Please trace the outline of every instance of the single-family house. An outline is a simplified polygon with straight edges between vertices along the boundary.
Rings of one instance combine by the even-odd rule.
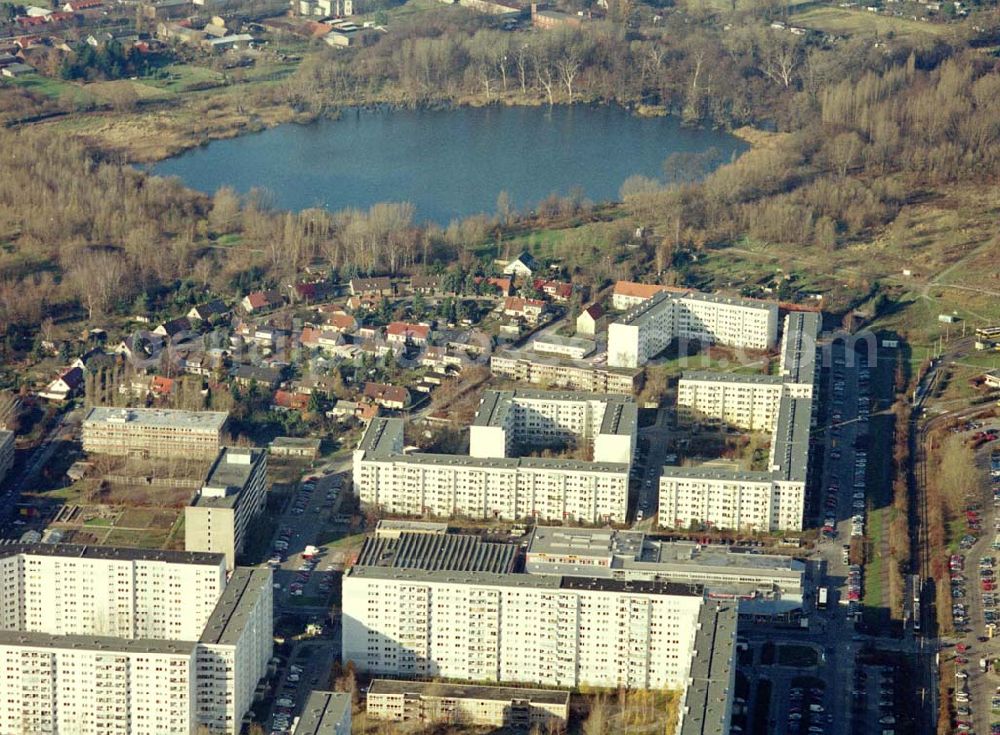
[[[237,384],[243,387],[248,387],[255,384],[261,388],[274,389],[282,378],[282,370],[273,367],[253,365],[243,363],[233,367],[230,373],[232,380]]]
[[[355,295],[349,297],[346,302],[346,308],[353,312],[367,311],[371,311],[379,307],[381,297],[371,295]]]
[[[536,299],[529,299],[518,297],[507,297],[503,303],[503,315],[513,318],[520,319],[530,324],[534,325],[538,323],[545,312],[547,308],[546,302]]]
[[[328,329],[343,333],[350,333],[356,330],[358,325],[355,317],[343,311],[329,313],[326,317],[325,325]]]
[[[405,387],[369,382],[365,384],[363,395],[365,399],[387,409],[400,410],[409,405],[410,399],[409,393]]]
[[[335,287],[330,283],[326,281],[320,281],[316,282],[299,282],[289,285],[290,300],[294,303],[311,303],[328,300],[335,295]]]
[[[351,296],[393,296],[393,291],[392,284],[389,277],[375,277],[371,278],[355,278],[350,280],[349,285]]]
[[[336,347],[344,342],[342,333],[329,329],[322,329],[308,326],[303,328],[300,337],[300,342],[302,346],[325,351],[329,351]]]
[[[342,420],[356,417],[359,408],[359,403],[342,399],[337,401],[330,413],[333,417]]]
[[[265,291],[256,291],[249,294],[241,301],[242,308],[248,313],[257,313],[277,308],[285,303],[279,291],[271,290]]]
[[[193,307],[186,315],[189,320],[206,321],[213,321],[224,317],[230,313],[230,309],[226,306],[224,302],[218,299],[213,300]]]
[[[493,288],[503,296],[507,296],[512,293],[513,285],[513,278],[487,277],[475,277],[474,282],[478,285],[486,284],[489,287]],[[489,291],[489,288],[483,290]]]
[[[172,378],[164,377],[166,376],[154,375],[150,382],[150,392],[155,396],[161,398],[171,395],[173,393],[175,382]]]
[[[421,355],[420,360],[420,365],[441,372],[446,372],[449,368],[456,369],[460,369],[463,365],[465,361],[461,355],[453,352],[446,346],[431,345],[427,347]]]
[[[441,289],[442,282],[441,276],[413,275],[410,281],[410,288],[413,293],[431,294]]]
[[[272,401],[272,408],[281,411],[302,411],[307,409],[310,399],[309,395],[279,389],[274,394]]]
[[[562,302],[568,301],[572,294],[573,289],[571,284],[555,280],[535,279],[533,283],[535,290],[544,294],[555,301]]]
[[[594,337],[596,333],[598,323],[604,313],[603,308],[598,304],[594,303],[583,309],[577,318],[576,323],[576,333],[583,336]]]
[[[43,398],[58,402],[63,402],[73,397],[82,391],[84,383],[84,372],[78,365],[65,370],[42,391],[38,395]]]
[[[529,278],[538,269],[538,265],[532,255],[526,251],[524,251],[504,266],[503,273],[511,276]]]
[[[183,333],[191,330],[192,326],[189,320],[185,317],[180,317],[161,324],[154,329],[153,333],[169,339],[171,339]]]
[[[431,330],[430,326],[425,324],[415,324],[396,321],[388,324],[386,330],[386,340],[390,343],[422,345],[426,344],[429,338]]]

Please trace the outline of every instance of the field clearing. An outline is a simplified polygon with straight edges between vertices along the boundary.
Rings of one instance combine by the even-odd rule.
[[[5,85],[17,85],[30,91],[48,96],[52,98],[71,100],[77,104],[93,102],[94,98],[86,87],[58,79],[46,77],[38,74],[29,74],[13,80],[4,80],[0,85],[0,89]]]
[[[85,90],[103,101],[114,101],[123,93],[132,93],[138,101],[162,100],[169,98],[170,94],[147,83],[134,80],[121,79],[114,81],[93,82],[85,86]]]
[[[898,37],[939,36],[948,30],[947,25],[869,12],[863,9],[811,5],[797,13],[794,8],[788,22],[806,28],[836,35],[864,35],[887,36],[892,34]]]
[[[143,84],[161,90],[174,93],[181,93],[187,91],[194,85],[221,84],[224,79],[223,75],[206,67],[188,64],[174,64],[163,67],[159,72],[159,78],[151,76],[143,79]]]

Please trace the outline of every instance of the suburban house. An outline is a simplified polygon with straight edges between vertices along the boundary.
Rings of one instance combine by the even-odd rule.
[[[280,381],[282,377],[282,371],[273,367],[259,366],[247,364],[239,364],[232,369],[230,375],[234,382],[243,387],[254,385],[264,388],[273,389]]]
[[[241,304],[244,310],[248,313],[256,313],[273,309],[283,305],[284,301],[280,293],[274,290],[256,291],[249,294],[241,300]]]
[[[186,315],[189,320],[208,321],[226,316],[230,313],[230,309],[220,300],[216,299],[200,305],[193,307]]]
[[[393,296],[393,290],[390,278],[386,277],[376,277],[372,278],[357,278],[351,279],[349,283],[350,291],[352,296]]]
[[[503,303],[503,314],[506,316],[523,320],[530,324],[537,324],[546,310],[547,306],[546,302],[535,299],[527,299],[519,297],[507,297]]]
[[[573,289],[571,284],[553,280],[535,279],[533,284],[535,289],[556,301],[565,302],[572,296]]]
[[[321,329],[313,327],[304,327],[301,333],[300,340],[301,346],[327,351],[332,349],[343,343],[344,340],[341,332],[330,329]]]
[[[484,283],[495,288],[499,291],[500,295],[507,296],[512,293],[513,282],[511,278],[487,277],[488,278],[476,277],[473,281],[478,285]]]
[[[279,389],[274,394],[272,401],[272,408],[281,411],[302,411],[308,408],[310,397],[306,394],[298,393]]]
[[[150,391],[155,397],[162,398],[170,395],[173,393],[175,382],[172,378],[158,375],[153,375],[150,384]]]
[[[411,279],[410,284],[410,288],[413,293],[430,294],[441,289],[442,279],[438,276],[414,275]]]
[[[225,365],[225,352],[214,350],[210,352],[194,352],[185,357],[182,362],[181,367],[186,373],[208,377],[221,370]]]
[[[43,390],[37,395],[48,400],[61,402],[73,397],[82,391],[84,382],[84,372],[78,365],[64,371]]]
[[[363,394],[364,398],[382,407],[389,409],[401,410],[409,404],[410,400],[409,392],[404,387],[371,382],[367,382],[365,386]]]
[[[349,333],[354,331],[358,325],[357,320],[351,315],[342,311],[328,314],[325,321],[325,326],[333,330],[344,333]]]
[[[598,322],[604,314],[603,308],[598,304],[594,303],[582,310],[576,321],[576,334],[590,337],[594,337],[596,333]]]
[[[539,268],[534,258],[528,252],[524,251],[519,255],[504,266],[503,271],[504,274],[516,277],[531,277],[534,272]]]
[[[334,296],[336,290],[332,283],[324,281],[317,282],[299,282],[289,286],[290,299],[294,303],[304,302],[309,303],[328,300]]]
[[[173,338],[183,333],[191,330],[192,326],[189,320],[185,317],[180,317],[161,324],[154,329],[152,333],[168,338]]]
[[[352,418],[356,416],[359,409],[359,405],[357,402],[349,401],[341,399],[337,401],[330,413],[334,417],[339,419]]]
[[[386,338],[387,342],[392,343],[422,345],[426,344],[429,338],[431,330],[430,326],[425,324],[414,324],[403,322],[391,322],[386,329]]]
[[[380,297],[373,295],[356,295],[348,298],[346,302],[346,308],[353,312],[357,312],[362,310],[369,311],[376,309],[379,305]]]
[[[439,372],[444,372],[449,368],[461,368],[465,361],[461,355],[451,352],[447,346],[428,346],[421,356],[420,361],[421,366],[426,367]]]

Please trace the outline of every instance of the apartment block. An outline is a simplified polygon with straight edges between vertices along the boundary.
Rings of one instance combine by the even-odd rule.
[[[678,467],[667,466],[662,469],[659,484],[659,524],[666,527],[685,528],[694,525],[751,531],[801,530],[810,466],[810,439],[815,417],[814,386],[818,378],[816,348],[820,325],[820,315],[815,313],[792,313],[785,318],[778,377],[752,377],[718,374],[714,386],[708,373],[684,374],[678,390],[679,414],[704,420],[724,422],[743,428],[769,430],[772,435],[767,471],[732,471],[712,466]]]
[[[185,548],[190,551],[218,552],[225,555],[228,569],[234,569],[237,555],[242,553],[250,523],[265,509],[267,488],[267,451],[260,448],[227,448],[222,449],[212,466],[200,491],[185,510]]]
[[[780,376],[749,374],[724,374],[708,371],[686,371],[678,384],[677,413],[688,423],[701,422],[726,425],[753,431],[771,432],[775,427],[780,399],[784,390],[784,383]]]
[[[0,487],[14,463],[15,455],[15,436],[14,432],[6,430],[0,430]]]
[[[383,676],[519,683],[557,687],[598,686],[640,688],[683,688],[688,678],[698,617],[704,602],[700,585],[527,574],[512,572],[516,545],[483,541],[479,537],[420,534],[412,538],[405,533],[396,539],[368,538],[357,562],[343,577],[343,659],[353,661],[361,671]]]
[[[630,463],[635,440],[636,406],[631,400],[619,395],[573,394],[536,391],[487,391],[470,431],[470,456],[403,453],[403,422],[398,419],[373,419],[354,454],[354,486],[364,504],[383,511],[410,515],[465,516],[480,518],[509,518],[575,519],[588,522],[623,522],[626,517]],[[542,448],[554,446],[570,441],[595,460],[513,456],[523,447]]]
[[[313,690],[309,695],[293,731],[291,735],[351,735],[351,694],[343,692],[337,692]]]
[[[9,544],[0,548],[0,658],[6,675],[0,679],[0,735],[30,732],[72,733],[76,735],[189,734],[204,726],[208,733],[236,735],[272,652],[271,571],[237,568],[227,583],[224,556],[216,554],[45,544]]]
[[[507,457],[516,455],[520,449],[572,446],[588,451],[596,462],[630,463],[635,448],[638,414],[633,398],[618,395],[526,390],[510,391],[486,391],[470,429],[470,455],[474,457]]]
[[[632,395],[642,387],[642,371],[638,369],[613,368],[594,366],[585,362],[551,358],[530,357],[500,352],[491,356],[491,372],[498,377],[561,389]]]
[[[228,418],[227,412],[196,412],[179,410],[95,407],[89,411],[83,422],[82,433],[83,450],[90,453],[157,458],[185,458],[212,459],[218,455],[222,439],[222,433]]]
[[[640,302],[608,326],[608,364],[613,367],[637,368],[662,351],[675,339],[697,340],[701,342],[720,344],[743,349],[766,350],[774,346],[777,340],[778,312],[776,304],[691,291],[679,292],[663,290]]]
[[[564,730],[568,724],[570,692],[565,690],[557,690],[415,682],[399,680],[377,679],[371,683],[366,698],[366,712],[369,718],[394,722],[440,723],[480,727],[512,728],[526,731],[536,727],[538,731],[551,732]]]

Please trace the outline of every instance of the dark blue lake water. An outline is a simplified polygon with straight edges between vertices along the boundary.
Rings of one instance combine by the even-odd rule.
[[[506,189],[517,209],[527,210],[553,192],[565,195],[578,186],[591,201],[617,200],[622,182],[634,173],[661,178],[664,160],[674,152],[699,152],[715,147],[725,162],[745,150],[746,144],[725,132],[684,128],[675,118],[640,118],[614,106],[464,108],[434,111],[385,110],[345,112],[340,120],[324,120],[306,125],[291,124],[232,139],[216,141],[155,165],[154,173],[180,177],[188,186],[210,193],[227,184],[243,194],[256,186],[268,190],[279,208],[295,210],[318,206],[334,210],[350,207],[366,208],[379,201],[410,201],[416,206],[417,218],[447,224],[451,219],[481,212],[495,213],[498,193]]]

